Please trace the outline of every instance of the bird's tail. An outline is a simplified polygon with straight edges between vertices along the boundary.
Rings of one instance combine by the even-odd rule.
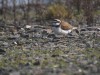
[[[74,29],[78,35],[79,33],[79,31],[77,27],[73,27],[73,31]]]

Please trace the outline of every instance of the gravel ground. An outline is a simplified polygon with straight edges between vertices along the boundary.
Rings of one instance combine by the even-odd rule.
[[[12,25],[4,25],[0,24],[1,28],[0,26],[0,75],[100,75],[100,29],[95,27],[89,28],[80,28],[80,35],[78,35],[74,32],[65,37],[63,36],[58,36],[54,34],[50,28],[51,27],[46,26],[33,24],[31,25],[21,25],[16,27]]]

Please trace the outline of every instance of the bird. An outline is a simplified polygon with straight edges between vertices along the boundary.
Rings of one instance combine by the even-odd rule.
[[[54,19],[52,22],[52,23],[51,27],[52,25],[52,30],[54,33],[59,35],[59,34],[63,35],[67,35],[73,31],[75,30],[78,35],[79,33],[78,28],[73,26],[67,22],[63,20],[58,19]]]

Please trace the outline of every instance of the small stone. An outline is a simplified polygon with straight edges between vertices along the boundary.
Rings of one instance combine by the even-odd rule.
[[[86,31],[86,28],[82,28],[82,29],[79,30],[81,31]]]
[[[8,46],[9,45],[8,42],[4,42],[3,44],[4,46]]]
[[[25,30],[26,29],[22,28],[21,27],[20,32],[25,32]]]
[[[13,72],[8,75],[20,75],[20,72]]]
[[[97,66],[96,66],[92,64],[90,66],[92,71],[95,72],[99,71],[98,70]]]
[[[57,37],[53,34],[50,34],[49,33],[48,38],[54,38]]]
[[[1,31],[0,34],[0,36],[2,36],[6,33],[2,31]]]
[[[97,64],[99,62],[96,60],[95,59],[94,64]]]
[[[23,33],[22,32],[21,37],[25,38],[29,38],[29,34],[25,33]]]
[[[97,28],[97,31],[100,31],[100,28]]]
[[[41,38],[43,36],[41,34],[37,33],[33,35],[33,38]]]
[[[58,54],[54,54],[50,57],[59,57],[59,55]]]
[[[4,54],[6,51],[2,49],[0,49],[0,54]]]
[[[37,60],[32,64],[37,66],[38,65],[40,65],[40,61],[38,60]]]
[[[26,29],[29,29],[33,26],[28,25],[25,26]]]
[[[14,40],[20,37],[20,35],[16,34],[18,35],[10,35],[8,38],[8,40]]]
[[[12,43],[16,45],[17,45],[17,44],[16,40],[15,42]]]
[[[79,69],[78,72],[82,72],[82,69]]]

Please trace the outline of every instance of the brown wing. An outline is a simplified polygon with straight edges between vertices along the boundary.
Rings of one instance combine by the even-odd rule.
[[[62,21],[61,22],[61,28],[64,30],[68,30],[73,28],[73,26],[71,26],[68,22]]]

